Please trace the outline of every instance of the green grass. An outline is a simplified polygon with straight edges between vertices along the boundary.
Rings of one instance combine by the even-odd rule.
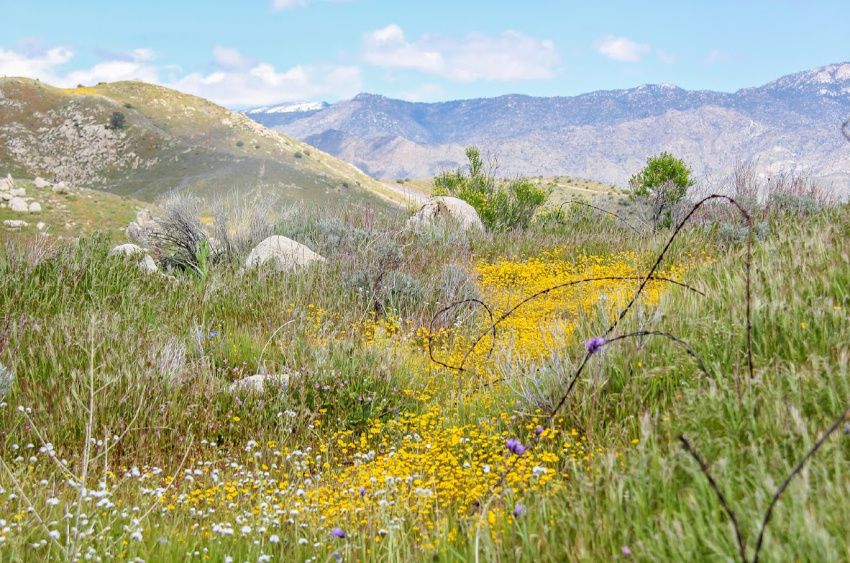
[[[136,219],[136,213],[147,205],[142,202],[126,197],[93,190],[84,189],[65,194],[54,193],[50,188],[42,189],[36,188],[31,181],[15,179],[15,187],[23,187],[31,198],[41,204],[42,211],[37,213],[16,213],[7,208],[0,209],[0,222],[7,220],[24,220],[30,225],[22,229],[22,233],[33,235],[38,232],[37,223],[44,222],[44,232],[52,236],[72,237],[92,235],[96,231],[104,231],[115,241],[124,237],[120,230]]]
[[[657,307],[639,306],[618,330],[664,330],[686,341],[707,365],[710,379],[682,349],[663,339],[628,340],[609,345],[595,356],[550,428],[569,435],[574,428],[591,459],[559,456],[553,481],[533,495],[519,485],[494,496],[483,492],[475,509],[459,510],[447,503],[434,509],[445,526],[422,541],[409,505],[366,504],[340,540],[328,534],[339,523],[309,521],[296,489],[310,489],[356,462],[331,436],[351,430],[353,439],[377,425],[424,414],[436,405],[446,425],[490,426],[498,436],[524,436],[545,418],[530,397],[518,393],[519,373],[458,405],[455,376],[433,366],[401,343],[453,297],[439,281],[446,262],[467,268],[505,256],[531,257],[558,246],[567,254],[659,253],[670,233],[636,235],[613,221],[581,218],[571,223],[497,235],[446,232],[420,237],[402,229],[402,217],[365,215],[342,207],[336,213],[350,236],[321,222],[327,211],[305,211],[280,229],[297,235],[329,259],[327,264],[288,275],[239,271],[238,264],[218,264],[203,281],[189,275],[144,277],[133,265],[108,257],[109,236],[97,235],[66,246],[4,233],[0,262],[0,362],[16,371],[17,381],[0,412],[2,505],[8,530],[0,547],[3,560],[62,559],[62,549],[94,550],[102,557],[155,560],[195,558],[255,560],[262,554],[284,559],[392,561],[565,561],[736,561],[738,548],[728,518],[698,466],[676,440],[683,433],[697,448],[736,514],[751,558],[760,523],[774,490],[825,429],[850,403],[850,208],[843,206],[811,216],[774,215],[753,252],[753,379],[748,376],[745,331],[745,246],[720,240],[717,229],[697,227],[685,231],[670,250],[669,263],[697,263],[684,280],[706,294],[668,289]],[[850,439],[839,433],[811,460],[782,497],[766,535],[762,561],[842,561],[850,559],[848,518]],[[169,510],[171,489],[148,494],[173,472],[181,491],[191,491],[185,469],[217,468],[225,480],[264,480],[260,465],[276,463],[286,483],[280,516],[245,493],[203,518],[185,509]],[[607,321],[603,312],[580,319],[579,338],[527,368],[529,373],[572,373],[563,358],[581,359],[584,338],[601,334]],[[114,507],[95,507],[97,500],[81,502],[61,470],[38,450],[41,436],[79,477],[86,468],[89,489],[106,480]],[[388,271],[409,276],[420,284],[414,300],[360,292],[352,279]],[[262,370],[290,374],[290,387],[258,394],[230,392],[230,381]],[[360,338],[352,327],[400,322],[394,337]],[[119,477],[133,467],[160,467],[163,473],[144,480]],[[192,527],[228,521],[235,527],[232,537]],[[69,526],[80,525],[77,505],[95,531],[76,539]],[[86,441],[121,436],[109,453],[95,443],[86,461]],[[295,464],[306,450],[324,457],[306,470]],[[561,452],[560,439],[541,439],[540,450]],[[480,517],[483,510],[498,509],[492,522]],[[320,463],[335,457],[340,463],[323,470]],[[386,430],[387,439],[402,444],[403,437]],[[510,515],[517,502],[525,509],[518,517]],[[291,458],[274,457],[273,450],[288,451]],[[55,545],[45,529],[60,531]],[[184,360],[174,360],[174,349],[184,350]],[[142,527],[141,541],[130,536]]]

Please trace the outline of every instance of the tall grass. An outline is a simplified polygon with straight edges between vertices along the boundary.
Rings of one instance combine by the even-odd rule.
[[[677,440],[683,434],[698,451],[734,512],[750,556],[775,488],[850,402],[850,268],[850,208],[832,206],[810,213],[773,205],[765,237],[752,246],[752,362],[747,362],[745,241],[721,239],[718,228],[688,228],[673,242],[662,267],[688,264],[677,276],[702,294],[670,284],[652,301],[640,301],[612,335],[664,331],[687,343],[693,356],[671,339],[648,336],[615,341],[586,358],[587,366],[555,417],[547,418],[585,352],[585,340],[602,334],[621,309],[595,305],[568,317],[575,335],[552,332],[541,354],[527,356],[510,330],[502,331],[490,364],[477,364],[494,378],[466,388],[460,403],[456,373],[431,363],[419,331],[445,306],[469,297],[493,303],[476,271],[501,261],[522,266],[558,246],[557,259],[568,263],[630,251],[648,268],[670,234],[636,233],[615,219],[576,215],[525,231],[419,234],[405,230],[403,218],[340,209],[332,213],[302,208],[274,231],[291,236],[328,258],[328,263],[284,275],[266,270],[240,271],[238,260],[216,264],[202,281],[189,272],[176,277],[146,276],[131,264],[108,256],[110,241],[102,236],[48,247],[3,235],[0,313],[4,320],[0,361],[17,375],[0,414],[5,469],[0,474],[0,548],[4,560],[110,558],[157,560],[202,558],[349,560],[704,560],[740,558],[734,530],[702,470]],[[850,558],[846,509],[850,441],[841,435],[826,442],[785,491],[763,539],[762,560],[838,561]],[[442,359],[461,352],[489,319],[470,309],[443,321]],[[284,374],[288,383],[260,393],[230,390],[232,381],[256,373]],[[503,445],[507,437],[536,445],[524,456],[513,456]],[[513,462],[518,469],[503,489],[496,486],[499,473]],[[404,463],[398,483],[384,480]],[[703,221],[733,221],[719,212]]]

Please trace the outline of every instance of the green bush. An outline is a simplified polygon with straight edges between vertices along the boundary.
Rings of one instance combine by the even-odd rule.
[[[666,152],[660,154],[648,158],[646,166],[637,174],[631,177],[629,184],[632,190],[633,198],[640,199],[651,205],[652,223],[655,228],[668,227],[672,224],[672,208],[686,197],[688,189],[695,184],[690,176],[692,171],[683,161]]]
[[[465,171],[459,168],[453,172],[445,172],[435,177],[432,194],[436,196],[452,196],[466,201],[476,210],[484,225],[491,230],[506,230],[518,228],[527,228],[536,212],[547,200],[550,192],[534,185],[527,178],[519,178],[506,182],[497,181],[491,172],[485,172],[480,152],[476,147],[468,147],[465,154],[469,160],[469,170]]]
[[[109,122],[109,128],[114,130],[118,130],[123,128],[125,124],[126,120],[125,115],[120,112],[116,111],[111,114]]]

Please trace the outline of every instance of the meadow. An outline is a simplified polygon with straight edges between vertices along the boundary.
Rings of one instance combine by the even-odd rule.
[[[205,271],[145,276],[134,264],[108,255],[110,237],[96,234],[72,242],[2,233],[0,257],[0,363],[15,377],[0,406],[0,556],[1,560],[246,561],[580,561],[849,560],[850,438],[841,418],[850,404],[850,206],[749,205],[756,228],[749,248],[747,224],[730,204],[712,200],[679,232],[636,228],[584,206],[536,219],[527,230],[463,232],[448,226],[417,233],[405,228],[406,217],[356,208],[298,208],[274,229],[317,250],[328,262],[285,275],[222,261]],[[261,392],[231,388],[232,382],[260,372],[279,376]],[[776,489],[833,424],[835,429],[771,506]],[[771,518],[756,549],[766,512],[772,506]]]

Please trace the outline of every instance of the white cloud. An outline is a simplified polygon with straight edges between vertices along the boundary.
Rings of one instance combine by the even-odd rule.
[[[72,59],[75,54],[72,50],[62,47],[58,47],[48,50],[44,53],[31,56],[13,51],[8,51],[0,48],[0,75],[7,76],[19,76],[37,78],[47,81],[48,77],[53,77],[53,72],[56,67],[66,63]]]
[[[732,62],[737,59],[734,55],[724,52],[718,49],[714,49],[703,59],[703,63],[708,65],[720,63],[725,63]]]
[[[673,54],[668,53],[661,49],[657,49],[656,52],[659,61],[664,64],[673,64],[679,61],[677,56]]]
[[[213,57],[219,68],[209,73],[196,72],[180,76],[178,66],[155,64],[155,53],[148,49],[137,49],[129,54],[119,55],[90,67],[63,72],[61,67],[72,62],[74,51],[60,46],[32,56],[0,48],[0,76],[21,76],[38,79],[53,86],[66,87],[124,80],[137,80],[161,85],[206,98],[216,103],[228,106],[251,106],[323,98],[348,98],[358,93],[363,86],[359,66],[313,66],[297,65],[285,71],[279,71],[269,63],[255,63],[235,50],[222,47],[213,50]],[[161,79],[167,69],[172,77],[166,80]]]
[[[396,96],[401,99],[413,102],[417,102],[434,101],[440,99],[444,94],[444,90],[440,85],[432,83],[425,83],[412,89],[397,93]]]
[[[519,80],[546,79],[554,76],[561,59],[552,41],[533,38],[516,31],[508,30],[496,36],[473,34],[461,39],[455,37],[425,35],[411,41],[406,38],[402,29],[395,23],[363,35],[362,52],[364,61],[372,65],[393,69],[410,69],[440,76],[457,82],[468,82],[478,80],[512,81]]]
[[[187,93],[197,95],[226,106],[249,106],[268,105],[281,102],[306,100],[320,98],[347,98],[353,96],[360,91],[362,84],[360,69],[356,67],[308,66],[298,65],[280,73],[269,63],[260,63],[245,71],[217,71],[209,74],[193,73],[165,85]]]
[[[622,37],[606,36],[596,41],[594,45],[601,54],[613,60],[621,62],[639,62],[643,56],[651,50],[650,45],[638,43],[626,37]]]
[[[129,54],[116,59],[99,63],[88,69],[80,69],[64,73],[59,72],[59,68],[72,60],[75,54],[71,49],[60,47],[47,50],[44,54],[29,56],[11,51],[0,49],[0,75],[37,78],[46,83],[60,87],[68,87],[80,84],[93,84],[99,82],[110,82],[124,80],[138,80],[157,83],[159,70],[153,63],[154,53],[151,49],[137,49]]]
[[[444,61],[440,52],[423,45],[415,45],[408,42],[405,37],[402,29],[397,24],[392,24],[384,28],[365,34],[363,38],[363,49],[364,59],[367,63],[385,68],[404,69],[413,69],[431,73],[439,73],[444,67]]]
[[[271,0],[270,8],[274,11],[280,11],[307,6],[308,4],[317,0]],[[342,3],[354,0],[322,0],[322,1],[334,3]]]
[[[307,5],[307,0],[272,0],[271,5],[272,10],[279,11],[293,8],[298,7],[302,7]]]
[[[216,65],[220,68],[227,70],[243,70],[249,68],[256,63],[254,60],[241,54],[239,51],[219,45],[213,48],[213,57]]]

